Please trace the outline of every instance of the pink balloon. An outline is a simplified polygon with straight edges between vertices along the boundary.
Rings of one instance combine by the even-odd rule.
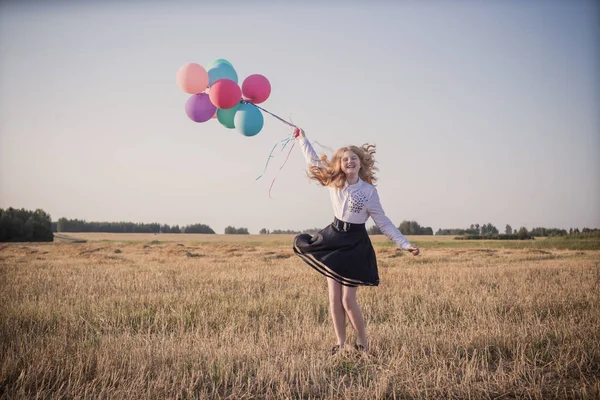
[[[196,94],[204,92],[207,88],[209,79],[208,74],[204,68],[200,65],[195,63],[189,63],[182,66],[177,73],[177,84],[185,93]]]
[[[255,104],[261,103],[267,100],[269,96],[271,91],[271,87],[270,83],[267,78],[262,75],[258,74],[254,74],[249,76],[243,81],[242,88],[242,93],[245,99]]]
[[[199,93],[191,96],[187,101],[185,105],[185,111],[189,118],[195,122],[201,123],[210,120],[216,112],[216,107],[212,103],[206,93]]]
[[[221,109],[227,109],[235,107],[241,101],[241,90],[237,83],[229,79],[219,79],[212,84],[209,91],[210,101],[217,107]]]

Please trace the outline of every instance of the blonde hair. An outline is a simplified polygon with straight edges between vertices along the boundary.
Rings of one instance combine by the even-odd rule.
[[[379,170],[374,166],[375,162],[374,157],[375,151],[375,145],[365,144],[360,147],[354,146],[348,146],[338,149],[329,161],[325,154],[321,156],[320,160],[324,167],[310,166],[307,174],[309,179],[317,181],[321,186],[333,186],[337,188],[343,188],[346,182],[346,175],[341,169],[341,160],[345,151],[351,151],[357,155],[360,161],[359,178],[364,181],[375,186],[377,179],[374,172]]]

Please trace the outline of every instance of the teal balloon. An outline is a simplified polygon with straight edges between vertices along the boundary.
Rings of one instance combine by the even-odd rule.
[[[253,105],[245,103],[241,103],[234,117],[235,130],[236,129],[245,136],[254,136],[260,132],[264,124],[264,118],[260,110]]]
[[[218,64],[220,64],[222,63],[230,65],[232,67],[234,66],[228,61],[225,59],[219,58],[211,62],[206,70],[208,70],[214,67]]]
[[[238,84],[238,77],[236,71],[230,64],[220,63],[213,67],[208,70],[209,82],[208,86],[210,87],[215,82],[220,79],[229,79]]]
[[[241,104],[241,103],[232,108],[226,109],[217,109],[217,118],[220,123],[227,128],[231,129],[235,129],[234,118],[236,113]]]

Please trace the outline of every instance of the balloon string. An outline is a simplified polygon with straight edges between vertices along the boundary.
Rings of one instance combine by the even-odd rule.
[[[290,148],[290,149],[283,163],[280,167],[279,170],[280,170],[284,167],[288,160],[293,148],[294,148],[295,144],[295,141]]]
[[[327,150],[331,153],[333,153],[333,151],[330,147],[322,145],[322,144],[317,141],[313,141],[312,143],[317,145],[323,149]]]
[[[273,158],[273,156],[272,155],[277,146],[285,141],[286,141],[286,145],[288,140],[289,142],[289,138],[286,138],[276,143],[269,154],[263,171],[260,176],[259,176],[254,180],[256,181],[260,179],[265,173],[269,164],[271,158]]]
[[[272,154],[275,149],[279,144],[283,143],[281,151],[283,151],[289,142],[293,140],[293,137],[289,137],[275,144],[268,157],[263,173],[258,177],[254,180],[256,181],[262,177],[266,171],[271,158],[272,158]],[[298,128],[295,124],[291,123],[263,108],[247,100],[242,100],[242,103],[249,104],[266,113],[272,116],[289,126],[294,128]],[[295,145],[295,141],[290,148],[286,157],[284,161],[277,171],[280,171],[284,167],[287,162],[292,151]],[[277,175],[272,181],[269,190],[268,194],[270,199],[272,199],[271,194],[272,189],[277,178]]]
[[[283,151],[287,145],[288,145],[291,140],[293,140],[292,137],[291,137],[287,138],[287,139],[282,147],[281,151]]]
[[[290,155],[295,145],[295,141],[290,148],[290,149],[286,157],[286,158],[280,167],[278,171],[279,171],[284,167],[287,162]],[[272,180],[272,182],[269,189],[269,198],[272,199],[271,195],[271,191],[276,180],[277,176]]]
[[[246,104],[250,104],[254,106],[260,110],[267,113],[276,118],[282,122],[292,127],[297,128],[299,128],[297,126],[272,113],[265,109],[260,107],[253,103],[247,100],[242,100],[242,102]]]

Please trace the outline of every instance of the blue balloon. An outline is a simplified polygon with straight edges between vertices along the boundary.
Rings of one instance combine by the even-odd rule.
[[[233,81],[237,84],[238,82],[238,77],[236,72],[234,68],[229,64],[224,63],[220,63],[213,67],[208,70],[209,81],[208,86],[210,87],[215,82],[220,79],[229,79]]]
[[[264,119],[262,114],[258,108],[253,105],[246,103],[241,103],[234,117],[234,124],[236,129],[245,136],[254,136],[260,132],[264,124]]]
[[[226,109],[217,109],[217,118],[220,123],[227,128],[231,129],[235,128],[234,118],[237,111],[241,103],[240,103],[232,108]]]

